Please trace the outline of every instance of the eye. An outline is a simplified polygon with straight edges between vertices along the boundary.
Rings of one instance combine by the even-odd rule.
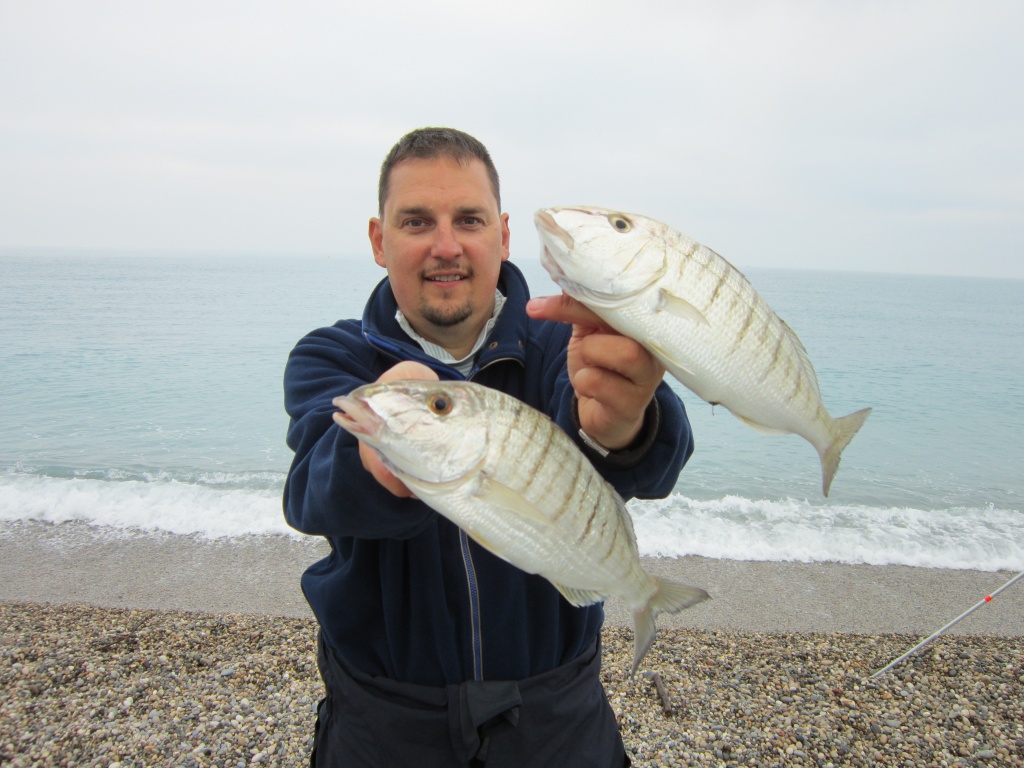
[[[446,415],[451,412],[453,405],[452,401],[445,395],[440,393],[430,395],[428,403],[430,410],[437,415]]]
[[[624,216],[617,214],[611,214],[607,217],[609,221],[616,230],[621,233],[629,232],[632,228],[632,222]]]

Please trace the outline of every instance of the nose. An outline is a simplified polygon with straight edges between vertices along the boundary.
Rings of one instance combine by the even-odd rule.
[[[453,258],[461,255],[462,251],[461,243],[458,238],[458,234],[452,222],[441,221],[436,224],[431,250],[431,255],[440,258]]]

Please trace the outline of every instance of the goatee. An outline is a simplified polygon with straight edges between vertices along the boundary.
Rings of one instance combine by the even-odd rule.
[[[472,314],[473,308],[468,302],[460,306],[441,307],[432,305],[421,307],[421,313],[424,319],[436,327],[453,327],[467,320]]]

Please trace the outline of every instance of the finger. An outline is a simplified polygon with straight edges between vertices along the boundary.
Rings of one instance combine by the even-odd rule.
[[[413,495],[406,485],[400,480],[384,465],[376,451],[360,441],[359,446],[359,452],[363,465],[383,487],[398,497],[406,498]]]
[[[530,300],[527,305],[527,312],[530,317],[537,319],[568,323],[611,330],[609,326],[595,313],[580,302],[565,294],[555,296],[536,297]]]
[[[412,361],[402,361],[397,364],[380,375],[377,381],[410,380],[439,380],[437,373],[432,369],[424,364]]]
[[[577,353],[581,369],[595,367],[613,372],[646,390],[657,386],[664,374],[664,369],[656,359],[642,346],[630,338],[614,333],[596,333],[577,339]]]

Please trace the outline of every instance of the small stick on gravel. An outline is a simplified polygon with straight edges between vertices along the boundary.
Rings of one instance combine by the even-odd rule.
[[[92,644],[98,648],[103,649],[128,639],[134,639],[138,630],[151,619],[155,614],[151,613],[142,616],[130,627],[125,631],[94,640]]]
[[[658,672],[648,671],[644,673],[644,678],[653,681],[655,687],[661,700],[665,716],[672,716],[672,709],[669,698],[663,684],[662,678]]]

